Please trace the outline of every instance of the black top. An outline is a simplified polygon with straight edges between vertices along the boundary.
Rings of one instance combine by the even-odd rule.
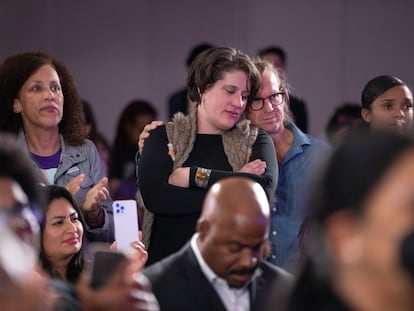
[[[168,141],[165,126],[161,126],[152,131],[145,143],[145,147],[140,160],[138,172],[141,192],[146,208],[155,214],[150,241],[148,265],[165,257],[181,248],[189,239],[195,231],[196,222],[200,214],[204,197],[209,187],[218,180],[231,176],[245,176],[253,179],[263,186],[269,198],[273,197],[277,183],[278,167],[273,142],[267,133],[260,131],[252,149],[251,160],[261,159],[267,162],[267,168],[265,174],[261,176],[245,173],[234,173],[225,154],[221,135],[197,134],[193,149],[183,167],[197,166],[212,169],[207,189],[193,187],[187,188],[178,187],[168,184],[168,179],[172,171],[173,163],[168,153]]]

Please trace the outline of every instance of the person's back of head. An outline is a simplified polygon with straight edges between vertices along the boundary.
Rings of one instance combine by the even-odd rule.
[[[198,55],[207,50],[216,46],[210,43],[204,42],[193,46],[188,55],[186,61],[187,68],[189,68],[192,63]]]
[[[114,148],[115,152],[122,152],[122,149],[129,145],[135,145],[138,140],[139,135],[142,131],[145,125],[158,118],[158,112],[156,109],[149,101],[141,99],[134,99],[129,102],[123,109],[117,123],[117,127],[115,137],[113,148]]]
[[[284,74],[286,70],[287,64],[287,55],[285,51],[282,47],[278,46],[269,46],[262,49],[258,52],[259,57],[268,61],[273,64],[274,67],[282,74]]]
[[[342,142],[345,137],[355,128],[359,126],[362,120],[361,115],[361,108],[359,104],[355,103],[347,102],[338,107],[334,112],[330,118],[327,124],[325,132],[328,140],[331,144],[335,146]]]

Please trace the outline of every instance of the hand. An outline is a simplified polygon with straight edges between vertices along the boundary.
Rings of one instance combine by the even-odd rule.
[[[131,263],[129,269],[130,272],[133,273],[141,271],[147,261],[148,257],[148,253],[147,252],[144,244],[140,241],[142,238],[142,230],[141,232],[140,230],[138,235],[139,239],[138,241],[131,242],[131,246],[135,249],[135,253],[129,255],[130,260],[131,258]],[[111,244],[109,248],[112,250],[116,251],[117,249],[117,245],[116,241]]]
[[[91,311],[100,310],[104,311],[121,310],[138,310],[142,311],[159,310],[158,304],[148,285],[138,274],[130,273],[128,269],[130,263],[130,259],[123,261],[107,282],[102,288],[96,289],[90,288],[89,281],[87,274],[83,272],[76,285],[79,299],[82,305],[83,310]]]
[[[246,164],[241,168],[239,172],[251,173],[252,174],[260,175],[264,174],[265,171],[267,166],[265,161],[259,160],[261,159],[257,159],[255,160],[250,162]]]
[[[149,137],[150,135],[149,131],[154,129],[163,124],[165,122],[161,121],[152,121],[152,122],[146,125],[141,133],[139,137],[138,144],[139,153],[142,154],[143,149],[144,147],[144,143],[145,139]]]
[[[95,186],[88,191],[86,195],[85,200],[82,206],[83,209],[86,213],[87,218],[92,219],[98,216],[103,203],[109,196],[109,192],[106,186],[108,182],[108,177],[103,177]]]
[[[65,188],[70,192],[72,196],[75,196],[79,190],[80,188],[80,186],[83,182],[85,178],[85,176],[84,174],[80,174],[72,179],[66,184]]]
[[[17,311],[55,310],[54,306],[57,296],[56,292],[47,283],[48,278],[41,269],[38,265],[35,269],[30,271],[21,282],[12,279],[0,266],[0,302],[1,310]]]
[[[170,184],[178,187],[189,188],[190,167],[181,167],[174,170],[169,177],[168,182]]]
[[[131,263],[128,269],[132,273],[140,272],[143,267],[144,267],[146,262],[147,262],[148,257],[148,253],[145,248],[145,245],[140,241],[135,241],[131,243],[131,246],[135,249],[135,253],[129,255],[130,260],[131,258]]]

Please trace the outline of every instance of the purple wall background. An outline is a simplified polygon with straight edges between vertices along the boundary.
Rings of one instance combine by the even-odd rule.
[[[322,136],[328,118],[337,105],[345,101],[358,101],[364,84],[375,75],[386,73],[397,75],[414,88],[414,73],[412,61],[414,54],[413,32],[414,28],[414,1],[408,0],[253,0],[178,0],[174,1],[138,0],[105,1],[101,0],[1,0],[0,5],[0,35],[1,39],[0,60],[13,53],[29,50],[43,50],[65,62],[75,77],[81,96],[89,100],[94,107],[100,130],[112,141],[116,122],[122,108],[132,98],[143,98],[152,101],[158,107],[162,120],[167,116],[166,99],[169,94],[185,83],[185,59],[190,48],[201,41],[208,41],[217,45],[235,46],[254,57],[259,48],[272,44],[279,44],[287,50],[289,58],[288,75],[297,92],[307,100],[310,117],[310,129],[312,134]]]

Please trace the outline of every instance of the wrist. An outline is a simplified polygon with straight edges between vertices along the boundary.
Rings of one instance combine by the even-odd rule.
[[[84,213],[86,222],[91,228],[95,228],[102,227],[103,223],[104,225],[105,215],[103,209],[104,208],[99,207],[98,208],[93,210],[94,211],[87,211]]]
[[[200,167],[197,167],[197,169],[195,173],[194,181],[196,186],[200,188],[207,188],[211,172],[211,170],[209,169],[204,168]]]

